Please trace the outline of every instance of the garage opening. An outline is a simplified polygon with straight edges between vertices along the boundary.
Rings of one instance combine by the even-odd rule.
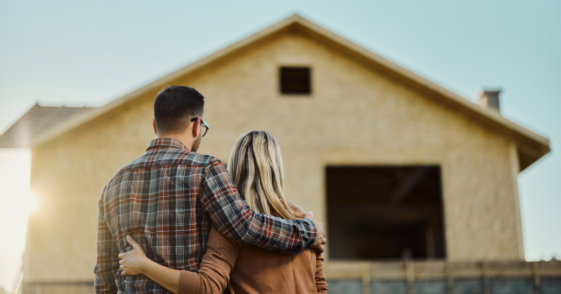
[[[327,214],[329,257],[333,260],[392,260],[405,258],[420,259],[442,259],[446,258],[443,213],[441,179],[441,170],[439,166],[335,166],[326,168]]]

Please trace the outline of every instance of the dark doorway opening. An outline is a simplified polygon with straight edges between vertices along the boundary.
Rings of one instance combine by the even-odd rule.
[[[442,259],[446,258],[443,213],[441,179],[441,171],[440,166],[339,166],[326,168],[328,238],[330,260],[386,260],[406,258],[421,259]]]

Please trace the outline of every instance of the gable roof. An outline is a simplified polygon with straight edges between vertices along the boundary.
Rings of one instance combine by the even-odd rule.
[[[89,107],[47,107],[36,104],[15,123],[3,133],[0,136],[0,148],[29,148],[34,144],[35,138],[52,129],[60,126],[67,120],[93,109]]]
[[[108,112],[150,91],[158,90],[178,78],[212,63],[216,62],[257,42],[265,40],[283,32],[292,31],[299,33],[328,45],[332,48],[354,57],[364,64],[383,71],[389,76],[393,76],[406,81],[411,87],[429,94],[427,96],[481,123],[497,132],[504,134],[513,139],[517,143],[520,166],[521,171],[546,154],[550,151],[549,140],[505,118],[493,111],[482,107],[450,91],[377,55],[299,16],[294,15],[263,30],[165,76],[120,98],[102,107],[70,120],[56,128],[44,133],[34,141],[34,146],[44,143]]]

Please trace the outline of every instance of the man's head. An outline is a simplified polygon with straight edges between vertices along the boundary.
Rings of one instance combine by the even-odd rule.
[[[171,137],[179,139],[189,148],[193,151],[197,151],[201,138],[201,121],[204,111],[204,97],[197,91],[191,87],[181,86],[170,86],[162,90],[156,97],[154,104],[154,130],[159,137]]]

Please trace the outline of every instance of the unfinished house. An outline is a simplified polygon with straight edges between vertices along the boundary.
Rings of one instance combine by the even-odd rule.
[[[286,175],[286,193],[291,200],[310,210],[326,225],[328,240],[325,269],[331,293],[534,293],[561,293],[561,263],[554,261],[533,263],[524,261],[517,178],[518,174],[550,151],[549,140],[506,119],[500,113],[498,91],[482,91],[479,105],[443,88],[298,16],[293,16],[99,108],[82,111],[59,124],[28,134],[26,127],[9,136],[24,136],[26,144],[0,136],[1,147],[27,147],[33,150],[31,186],[41,206],[30,216],[24,260],[22,293],[93,293],[98,203],[104,185],[118,169],[143,153],[154,136],[152,128],[153,104],[156,94],[166,85],[186,85],[194,87],[206,97],[205,118],[212,127],[198,151],[216,156],[226,163],[236,138],[249,130],[266,130],[276,137],[282,148]],[[35,120],[31,129],[40,129],[41,120]]]

